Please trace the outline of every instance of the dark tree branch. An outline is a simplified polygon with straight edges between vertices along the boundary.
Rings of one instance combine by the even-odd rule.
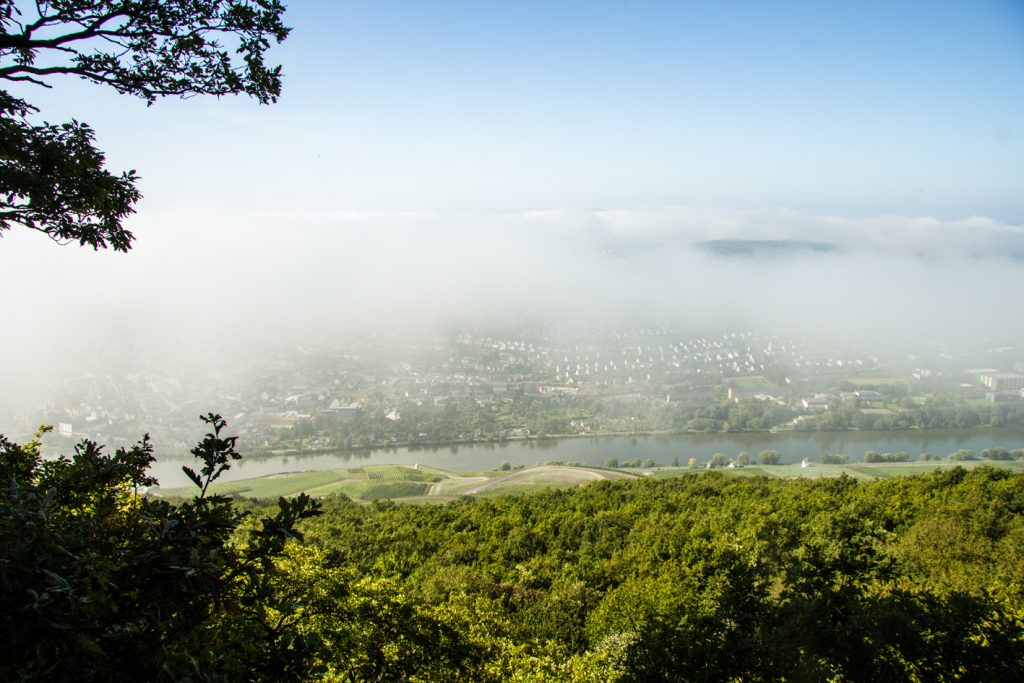
[[[33,225],[25,224],[25,227],[43,233],[50,239],[57,244],[61,246],[66,246],[74,242],[72,238],[62,239],[57,236],[52,234],[49,230]]]
[[[116,30],[104,31],[99,30],[104,23],[118,16],[124,16],[120,13],[109,15],[98,20],[83,30],[48,39],[31,39],[31,31],[26,31],[19,35],[17,34],[0,35],[0,50],[7,49],[14,49],[35,50],[56,48],[69,43],[93,38],[103,35],[124,35],[124,32]]]
[[[82,76],[88,78],[92,78],[94,74],[84,73],[79,69],[72,67],[37,67],[26,65],[15,65],[8,67],[0,68],[0,78],[15,80],[16,74],[26,73],[40,76],[62,74],[73,74]]]
[[[24,82],[28,82],[48,89],[52,89],[52,85],[40,80],[24,75],[12,75],[6,77],[7,80]]]
[[[266,65],[264,57],[272,42],[281,43],[290,31],[281,21],[284,8],[279,0],[131,0],[35,0],[35,13],[12,0],[0,0],[0,80],[51,87],[51,77],[76,76],[152,102],[161,97],[244,94],[264,103],[275,102],[280,93],[280,67]],[[103,154],[92,146],[92,131],[76,122],[58,126],[33,124],[26,119],[34,108],[0,90],[0,199],[0,233],[15,224],[31,227],[61,241],[72,240],[98,248],[130,249],[133,236],[122,225],[139,197],[133,172],[116,176],[103,169]],[[48,57],[37,66],[37,57]]]

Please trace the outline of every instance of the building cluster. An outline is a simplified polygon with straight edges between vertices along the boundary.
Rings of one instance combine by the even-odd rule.
[[[316,422],[351,423],[366,415],[398,422],[408,410],[472,401],[484,407],[526,399],[582,398],[622,402],[644,399],[693,404],[751,400],[773,401],[813,416],[856,397],[864,411],[888,411],[877,391],[863,387],[836,388],[849,378],[891,375],[920,383],[959,385],[968,396],[979,383],[992,401],[1019,398],[1024,390],[1024,370],[971,369],[964,378],[961,357],[942,352],[896,359],[748,332],[695,337],[670,327],[586,331],[572,335],[530,331],[500,335],[466,332],[435,338],[367,337],[299,345],[279,343],[238,350],[230,362],[197,362],[193,359],[137,354],[131,367],[120,366],[111,359],[53,386],[48,402],[0,424],[0,430],[15,435],[31,434],[39,424],[53,424],[63,440],[89,438],[116,447],[130,444],[147,432],[164,452],[184,455],[205,431],[197,416],[213,411],[223,415],[247,452],[268,448],[280,434],[295,433]],[[328,450],[339,446],[325,436],[313,434],[303,444],[304,450]],[[585,432],[595,427],[583,416],[570,422],[573,430]]]
[[[967,370],[974,378],[989,390],[986,393],[986,399],[992,402],[1002,402],[1018,400],[1024,398],[1024,373],[1013,371],[1002,371],[992,368]]]

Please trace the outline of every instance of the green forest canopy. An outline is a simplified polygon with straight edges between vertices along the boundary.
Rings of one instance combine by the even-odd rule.
[[[0,508],[0,577],[5,655],[0,674],[6,680],[80,679],[441,681],[878,680],[1018,680],[1024,669],[1024,476],[986,467],[879,481],[732,479],[714,473],[675,479],[598,482],[581,488],[422,507],[389,503],[357,504],[342,496],[281,500],[275,508],[201,493],[236,454],[218,416],[208,416],[213,431],[196,447],[198,496],[174,503],[136,495],[153,454],[147,442],[111,455],[85,442],[71,459],[44,462],[36,444],[0,443],[0,465],[4,494]]]

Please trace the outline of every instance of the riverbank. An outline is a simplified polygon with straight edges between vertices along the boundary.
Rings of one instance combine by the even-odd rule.
[[[753,463],[762,450],[779,451],[781,464],[794,464],[803,461],[820,462],[825,454],[846,455],[849,463],[861,462],[866,452],[907,453],[911,461],[917,461],[923,452],[941,460],[955,451],[971,450],[980,455],[984,449],[1000,447],[1010,449],[1024,447],[1024,427],[940,430],[915,430],[907,432],[806,432],[657,435],[582,436],[560,439],[536,439],[494,443],[317,453],[242,458],[223,476],[224,481],[257,478],[286,472],[324,470],[381,465],[427,466],[449,471],[495,471],[503,465],[530,467],[552,461],[580,463],[592,467],[600,467],[613,460],[619,463],[652,461],[659,466],[686,465],[692,457],[702,466],[716,453],[722,453],[727,461],[746,451]],[[181,471],[182,464],[191,464],[191,459],[159,458],[150,471],[166,487],[186,486],[188,481]]]
[[[917,427],[879,431],[852,429],[840,431],[801,430],[778,427],[762,430],[706,431],[690,430],[684,431],[662,430],[635,431],[595,431],[550,435],[509,436],[501,438],[473,439],[427,442],[398,442],[373,446],[354,446],[346,448],[282,449],[258,450],[247,453],[249,459],[289,457],[302,457],[314,455],[337,455],[382,452],[393,452],[399,450],[435,452],[444,449],[453,449],[477,447],[502,447],[509,444],[526,443],[544,444],[551,442],[580,439],[628,438],[640,439],[687,438],[755,439],[771,435],[833,438],[845,435],[855,438],[861,434],[873,438],[890,436],[895,439],[902,436],[921,435],[921,441],[927,441],[929,434],[941,435],[943,439],[951,433],[959,432],[967,435],[994,430],[1018,430],[1024,435],[1024,426],[1005,427],[925,428]]]

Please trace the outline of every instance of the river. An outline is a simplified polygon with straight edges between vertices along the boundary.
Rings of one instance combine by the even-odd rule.
[[[823,454],[846,454],[851,462],[860,462],[865,451],[908,452],[912,461],[925,451],[942,457],[959,449],[980,450],[993,447],[1024,448],[1024,427],[1006,428],[919,430],[892,432],[806,432],[668,435],[664,436],[604,436],[516,441],[494,444],[476,444],[436,447],[361,450],[301,455],[249,457],[233,463],[232,468],[221,477],[221,482],[290,472],[329,469],[382,464],[420,464],[456,471],[492,470],[504,463],[529,466],[550,461],[577,462],[599,467],[612,457],[621,462],[648,458],[667,466],[675,457],[682,466],[693,456],[702,464],[718,451],[731,458],[746,450],[754,463],[761,450],[779,450],[783,464],[798,462],[805,458],[818,462]],[[180,467],[190,461],[170,458],[158,460],[151,470],[163,487],[189,485]]]

